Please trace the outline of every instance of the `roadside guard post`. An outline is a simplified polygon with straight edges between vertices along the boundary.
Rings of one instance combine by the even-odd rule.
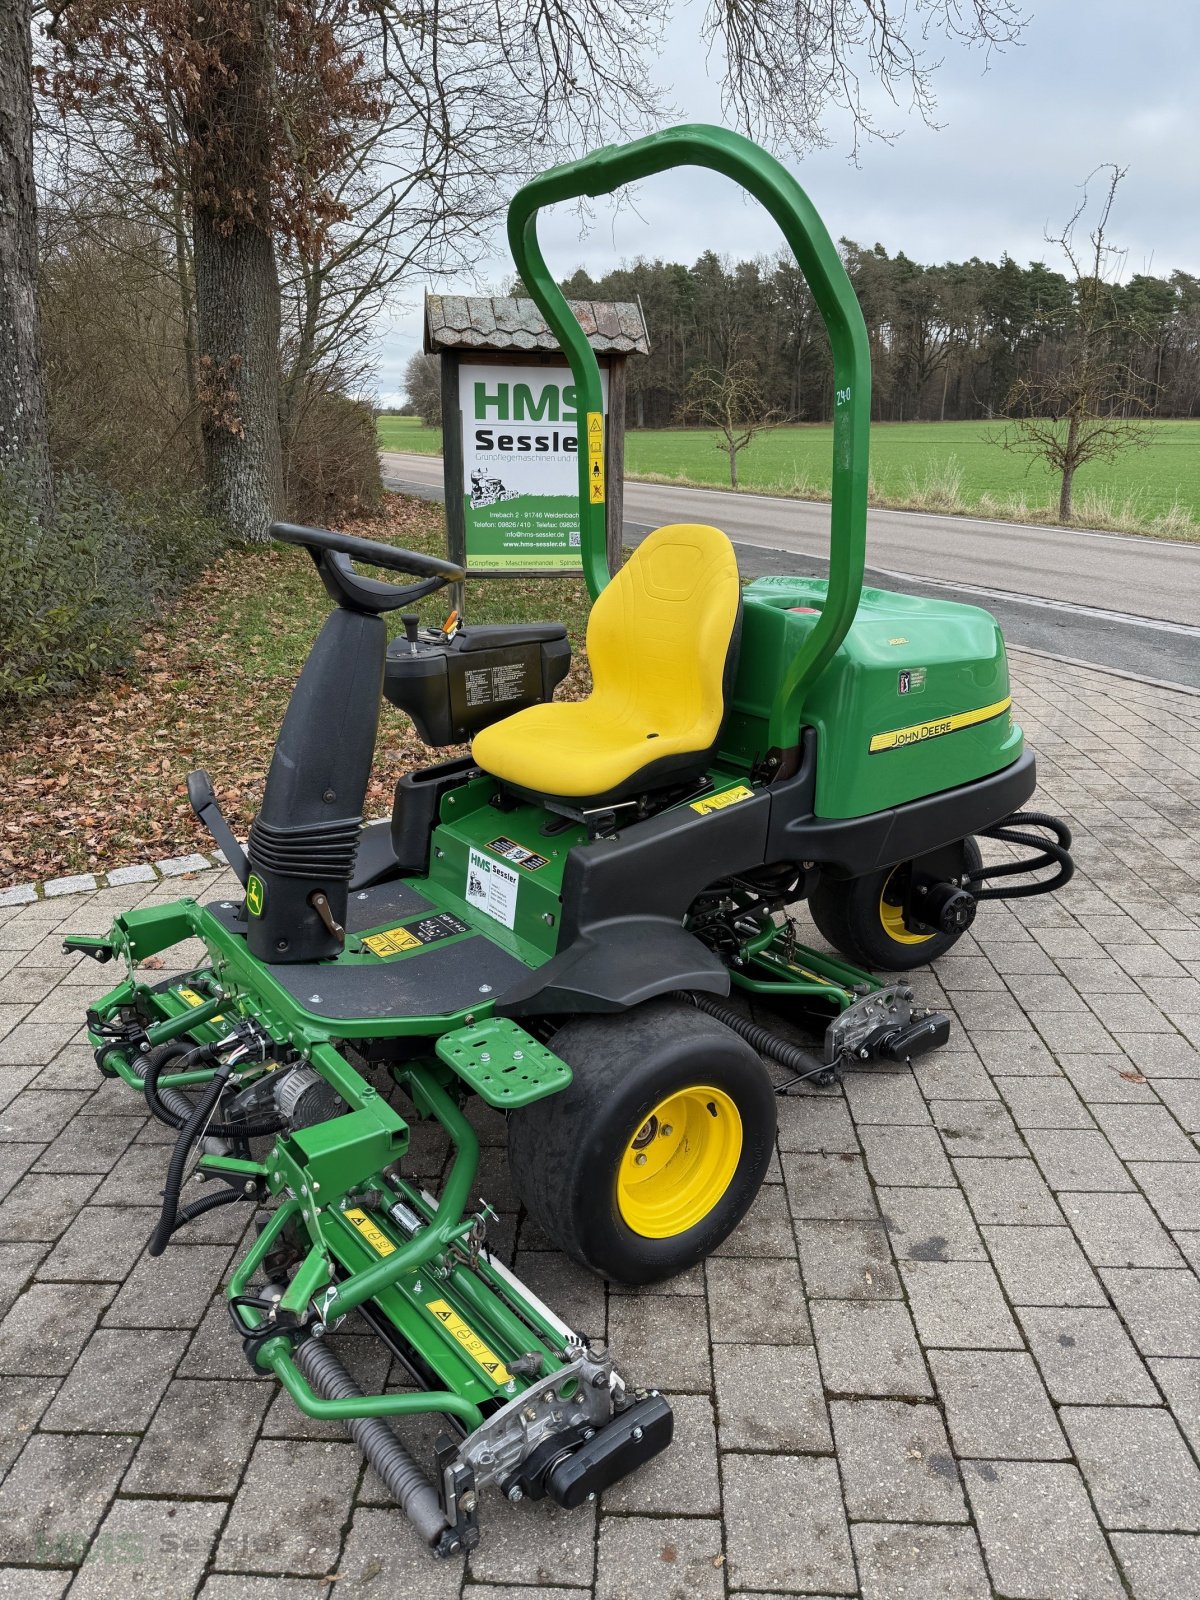
[[[425,296],[425,351],[440,356],[445,494],[449,558],[473,577],[561,576],[582,571],[577,454],[588,454],[590,504],[604,505],[608,571],[617,570],[621,553],[625,362],[630,354],[648,354],[649,343],[641,306],[628,303],[571,302],[600,365],[603,414],[578,418],[574,377],[557,342],[532,299]],[[462,611],[461,585],[453,600]]]

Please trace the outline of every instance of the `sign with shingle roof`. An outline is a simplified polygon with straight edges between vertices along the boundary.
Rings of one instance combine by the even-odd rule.
[[[444,467],[449,554],[474,576],[561,574],[581,570],[577,461],[581,447],[573,377],[555,340],[532,300],[509,296],[474,297],[429,294],[425,300],[425,350],[441,357]],[[608,423],[603,429],[603,459],[595,459],[592,494],[606,503],[610,568],[620,560],[622,518],[624,363],[629,355],[649,352],[649,340],[639,304],[572,301],[571,306],[599,359]]]
[[[425,352],[439,353],[445,350],[530,351],[558,352],[558,345],[532,299],[509,297],[467,297],[429,294],[425,300]],[[630,302],[612,303],[573,300],[568,302],[597,355],[648,354],[649,342],[641,306]]]

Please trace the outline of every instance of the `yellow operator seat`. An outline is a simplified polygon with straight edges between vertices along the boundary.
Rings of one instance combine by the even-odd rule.
[[[582,805],[603,805],[702,775],[715,749],[736,664],[741,605],[740,583],[734,550],[724,532],[707,525],[678,524],[661,527],[646,538],[594,602],[585,635],[594,688],[585,700],[550,702],[529,707],[478,732],[471,746],[474,760],[484,770],[516,790]]]

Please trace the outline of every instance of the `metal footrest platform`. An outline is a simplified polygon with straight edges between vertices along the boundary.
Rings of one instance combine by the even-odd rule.
[[[436,1054],[462,1078],[485,1102],[500,1110],[516,1109],[564,1089],[571,1083],[571,1068],[511,1019],[492,1017],[476,1025],[446,1034],[436,1040]]]

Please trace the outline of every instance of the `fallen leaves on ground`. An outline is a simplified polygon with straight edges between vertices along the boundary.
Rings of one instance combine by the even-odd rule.
[[[226,816],[243,839],[257,809],[280,722],[295,679],[330,606],[307,553],[302,549],[267,547],[231,551],[207,573],[146,633],[124,672],[68,696],[47,699],[9,719],[0,736],[0,886],[210,850],[213,844],[190,810],[185,776],[199,766],[209,771]],[[467,602],[473,620],[561,620],[567,623],[578,655],[586,610],[579,580],[508,579],[471,585]],[[408,719],[384,701],[366,816],[388,813],[395,781],[405,771],[459,754],[454,748],[432,751],[422,744]],[[355,521],[353,532],[430,553],[445,554],[442,507],[392,494],[379,515]],[[586,665],[578,661],[558,697],[572,699],[587,691]],[[413,609],[439,621],[447,606],[439,593]]]

